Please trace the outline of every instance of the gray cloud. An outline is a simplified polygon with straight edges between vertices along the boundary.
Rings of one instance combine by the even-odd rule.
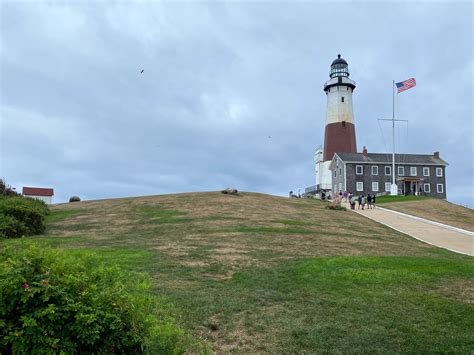
[[[389,128],[376,120],[391,116],[391,83],[413,77],[417,78],[418,87],[396,96],[397,117],[409,120],[408,129],[401,125],[397,130],[398,152],[429,153],[439,150],[448,163],[448,199],[473,206],[472,85],[472,7],[469,2],[443,3],[287,3],[277,2],[205,3],[102,3],[76,2],[66,4],[22,2],[2,2],[1,7],[0,77],[1,151],[0,175],[15,186],[32,185],[55,187],[57,201],[63,201],[75,193],[87,199],[191,191],[215,190],[231,185],[240,189],[278,194],[312,185],[314,180],[313,152],[323,141],[326,98],[321,86],[328,78],[329,65],[339,52],[349,63],[352,77],[357,83],[354,99],[358,149],[365,145],[373,152],[383,152],[391,149]]]

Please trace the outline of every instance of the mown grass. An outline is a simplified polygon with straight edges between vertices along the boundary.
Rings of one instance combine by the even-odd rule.
[[[389,203],[396,202],[418,201],[423,201],[430,200],[434,199],[432,197],[424,196],[416,196],[412,195],[402,196],[392,196],[388,195],[386,196],[381,196],[376,198],[376,203],[379,204]]]
[[[148,272],[154,280],[153,292],[171,303],[180,325],[195,336],[206,340],[216,352],[264,353],[367,352],[389,353],[412,352],[452,352],[469,353],[474,347],[470,329],[474,328],[473,293],[466,291],[474,288],[472,258],[427,245],[351,212],[326,210],[322,202],[300,199],[293,200],[265,195],[245,193],[237,198],[216,193],[195,193],[107,201],[79,202],[81,213],[49,223],[46,235],[31,240],[42,245],[62,248],[78,254],[83,250],[94,250],[108,262],[117,262],[127,269]],[[157,220],[177,220],[188,219],[185,223],[156,223]],[[53,211],[67,209],[66,205],[53,207]],[[94,227],[85,230],[83,224]]]
[[[47,215],[46,219],[46,223],[54,223],[60,221],[61,221],[72,216],[81,215],[79,214],[84,213],[84,211],[79,209],[75,209],[59,210],[55,210],[51,211],[49,215]]]
[[[459,228],[468,230],[474,232],[474,210],[448,202],[444,200],[432,198],[428,200],[422,196],[415,199],[410,200],[400,204],[399,201],[393,202],[389,200],[382,204],[382,207],[406,213],[434,221],[454,226]]]

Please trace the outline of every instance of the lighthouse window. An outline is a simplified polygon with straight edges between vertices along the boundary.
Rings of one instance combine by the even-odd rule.
[[[341,97],[341,102],[344,103],[344,97]]]

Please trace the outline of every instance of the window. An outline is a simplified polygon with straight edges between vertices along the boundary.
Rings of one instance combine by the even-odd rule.
[[[378,175],[378,166],[373,166],[372,165],[371,170],[372,175]]]
[[[443,176],[443,172],[442,168],[436,168],[436,175],[437,177],[441,177]]]
[[[437,184],[437,193],[443,193],[443,184]]]
[[[338,176],[337,175],[337,171],[335,168],[334,173],[334,177]]]
[[[399,166],[398,169],[398,176],[404,176],[404,168],[403,166]]]
[[[391,184],[390,182],[386,182],[385,185],[385,192],[390,192],[391,190]]]
[[[356,182],[356,191],[363,191],[363,182]]]
[[[363,175],[363,166],[361,165],[356,165],[356,175]]]
[[[385,175],[391,175],[391,167],[389,166],[385,166]]]
[[[341,97],[341,102],[344,103],[344,97]]]
[[[339,168],[339,176],[342,176],[342,168]]]
[[[424,183],[423,188],[425,193],[429,193],[430,191],[430,184],[428,183]]]
[[[431,175],[429,173],[429,167],[423,167],[423,176],[427,176]]]
[[[417,167],[411,167],[410,170],[410,175],[413,176],[417,176]]]
[[[374,192],[378,192],[379,190],[379,183],[377,182],[372,182],[372,191]]]

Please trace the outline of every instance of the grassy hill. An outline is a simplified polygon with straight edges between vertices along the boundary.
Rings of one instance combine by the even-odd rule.
[[[386,208],[424,218],[438,222],[443,223],[471,231],[474,231],[474,210],[439,199],[431,198],[427,198],[423,196],[397,196],[395,197],[389,196],[378,198],[377,203]]]
[[[74,253],[85,250],[98,250],[105,260],[113,260],[125,268],[148,272],[154,279],[154,292],[169,301],[181,325],[196,337],[207,341],[215,351],[248,353],[263,352],[422,352],[442,351],[470,353],[474,347],[471,331],[474,326],[474,266],[471,258],[425,244],[349,211],[328,210],[322,201],[285,198],[253,193],[232,196],[209,192],[84,202],[54,206],[49,217],[46,235],[33,238],[36,244],[66,249]]]

